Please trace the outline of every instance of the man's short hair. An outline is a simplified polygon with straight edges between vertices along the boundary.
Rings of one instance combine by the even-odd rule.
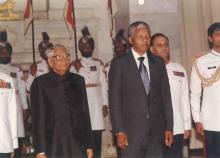
[[[114,48],[116,44],[117,43],[122,43],[125,49],[127,49],[127,40],[124,36],[124,29],[120,29],[117,33],[114,39],[113,40]]]
[[[134,33],[137,28],[146,28],[150,33],[150,28],[148,24],[142,21],[136,21],[138,22],[133,22],[133,23],[129,25],[128,30],[128,37],[132,37]]]
[[[53,56],[54,54],[54,49],[52,48],[47,48],[45,51],[45,53],[48,58]]]
[[[208,29],[207,32],[208,36],[212,36],[212,35],[216,30],[220,30],[220,22],[216,22],[216,23],[211,24]]]
[[[158,37],[164,37],[169,43],[169,40],[167,36],[161,33],[157,33],[155,34],[151,37],[151,41],[150,46],[153,46],[154,42],[154,40]]]

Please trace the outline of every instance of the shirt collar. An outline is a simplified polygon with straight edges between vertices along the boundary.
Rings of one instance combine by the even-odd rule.
[[[140,55],[132,48],[131,51],[132,49],[132,53],[136,61],[137,60],[138,60],[139,57],[145,57],[146,60],[147,58],[147,53],[145,52],[142,56]]]
[[[213,48],[211,52],[211,53],[215,55],[216,56],[220,57],[220,53],[216,52]]]
[[[69,75],[69,72],[67,72],[62,76],[58,74],[52,70],[49,72],[49,73],[52,79],[56,81],[59,81],[67,79]]]
[[[90,62],[92,59],[92,57],[86,58],[87,57],[82,57],[82,59],[81,60],[86,63],[86,62]]]

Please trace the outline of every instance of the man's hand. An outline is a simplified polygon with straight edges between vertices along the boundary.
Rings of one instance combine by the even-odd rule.
[[[106,117],[108,114],[108,106],[107,105],[103,105],[103,109],[102,107],[103,112],[103,116]]]
[[[191,136],[191,130],[185,130],[184,133],[184,139],[189,139]]]
[[[73,65],[75,68],[78,73],[80,69],[82,67],[83,67],[80,61],[81,60],[75,60],[73,63]]]
[[[122,132],[118,133],[116,137],[117,141],[117,145],[122,149],[126,149],[126,148],[128,145],[128,141],[126,133]]]
[[[23,110],[23,120],[26,121],[27,121],[29,115],[29,111],[30,110],[27,109]]]
[[[36,156],[36,158],[47,158],[47,156],[43,153],[38,153]]]
[[[197,122],[195,123],[196,131],[203,136],[204,135],[204,131],[203,124],[201,122]]]
[[[171,147],[171,146],[173,143],[173,132],[171,131],[165,131],[165,145],[169,147]]]
[[[30,67],[30,74],[33,76],[35,76],[37,71],[37,65],[36,64],[32,64]]]
[[[93,150],[94,149],[87,149],[87,157],[89,158],[93,158],[94,155]]]

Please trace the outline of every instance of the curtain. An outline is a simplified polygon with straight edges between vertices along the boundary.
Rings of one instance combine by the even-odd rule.
[[[208,30],[209,25],[213,23],[214,22],[220,21],[220,1],[218,0],[181,0],[181,5],[180,5],[182,21],[181,36],[182,53],[181,54],[182,63],[185,67],[189,75],[191,71],[191,67],[193,63],[193,59],[197,56],[199,56],[205,53],[209,50],[208,43],[207,28]]]
[[[208,45],[208,41],[207,30],[210,24],[220,21],[220,0],[181,0],[181,6],[180,4],[182,22],[181,33],[181,58],[182,63],[186,69],[189,77],[191,72],[191,67],[195,58],[203,54],[208,52],[209,48]],[[193,149],[198,148],[202,148],[203,146],[202,141],[201,143],[201,138],[197,138],[199,137],[193,129],[190,144],[190,148]]]

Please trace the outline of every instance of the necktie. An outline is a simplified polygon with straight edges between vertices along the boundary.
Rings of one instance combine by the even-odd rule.
[[[140,61],[139,68],[139,72],[141,76],[145,89],[147,95],[148,95],[150,88],[150,81],[147,69],[143,62],[145,58],[146,57],[139,57],[138,60]]]

